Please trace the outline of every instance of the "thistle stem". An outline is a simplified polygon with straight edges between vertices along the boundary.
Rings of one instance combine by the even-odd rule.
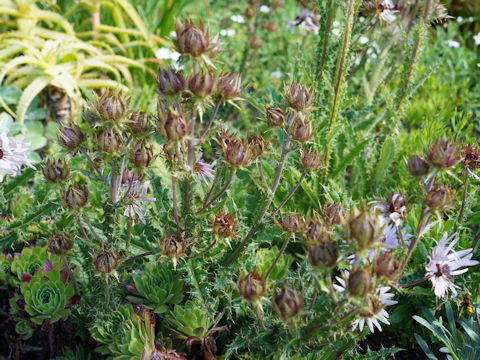
[[[359,309],[355,307],[337,320],[331,322],[326,325],[324,324],[324,320],[321,321],[317,324],[309,328],[308,328],[303,332],[302,337],[308,336],[309,335],[319,330],[332,327],[333,326],[337,325],[346,320],[356,313]]]
[[[314,292],[312,297],[312,301],[311,302],[308,310],[310,311],[312,310],[316,300],[318,292],[317,287],[317,285],[315,281],[314,284]]]
[[[216,116],[219,109],[221,103],[221,99],[219,99],[216,104],[213,112],[208,123],[200,136],[198,140],[198,143],[200,143],[209,130]]]
[[[196,215],[198,215],[208,208],[211,205],[217,200],[227,191],[231,184],[232,183],[235,172],[234,170],[232,171],[231,172],[229,178],[226,184],[225,185],[215,197],[204,205],[200,210],[196,212]]]
[[[287,131],[284,136],[280,158],[275,176],[274,181],[272,185],[270,193],[266,198],[256,217],[250,230],[246,236],[239,245],[234,252],[228,259],[225,264],[225,266],[229,266],[238,256],[245,245],[255,233],[260,225],[264,215],[268,208],[272,202],[275,194],[278,187],[279,183],[283,170],[285,164],[288,156],[288,150],[291,138]],[[291,123],[291,119],[287,122],[289,126]]]
[[[425,276],[421,278],[408,283],[402,284],[398,284],[399,287],[401,287],[405,288],[413,286],[421,283],[428,279],[428,278],[429,277]]]
[[[458,227],[462,221],[463,217],[466,200],[467,193],[468,189],[469,177],[469,173],[467,167],[465,167],[464,170],[464,174],[465,178],[464,183],[464,188],[462,202],[460,212],[457,219],[457,223],[455,226],[455,232],[457,231]]]
[[[257,160],[257,165],[262,181],[264,185],[267,189],[268,190],[270,190],[270,186],[268,184],[264,175],[262,167],[261,162],[260,160]]]
[[[70,279],[72,280],[72,282],[75,294],[79,294],[78,289],[77,283],[69,266],[66,259],[65,255],[62,255],[62,259],[64,266],[66,269]]]
[[[182,231],[183,231],[182,227],[181,226],[178,214],[177,196],[176,191],[176,180],[174,175],[172,174],[171,178],[172,184],[172,193],[173,205],[175,221],[179,230]]]
[[[88,242],[88,237],[84,228],[79,219],[77,214],[75,213],[73,213],[74,218],[82,233],[86,241],[87,240]]]
[[[219,179],[224,166],[223,162],[221,166],[219,169],[217,169],[214,180],[206,197],[205,198],[202,206],[206,206],[205,205],[209,200]]]
[[[207,246],[207,248],[203,250],[199,253],[191,257],[191,259],[194,259],[205,254],[214,247],[217,242],[217,241],[216,237],[213,242]]]
[[[405,248],[406,246],[406,244],[404,240],[401,228],[398,224],[396,227],[396,228],[398,236],[401,242],[403,247]]]
[[[85,156],[99,177],[101,177],[104,182],[108,184],[109,182],[107,178],[103,175],[97,166],[93,161],[88,154],[85,149],[80,149],[81,153]]]
[[[306,175],[307,174],[303,173],[299,180],[294,186],[283,201],[282,202],[274,211],[263,220],[260,222],[263,223],[267,221],[271,218],[276,215],[289,199],[293,196],[296,191],[300,186]]]
[[[323,75],[325,63],[327,50],[329,39],[331,26],[332,24],[334,8],[333,3],[332,5],[331,1],[326,5],[330,7],[329,8],[328,16],[323,37],[322,49],[319,66],[317,83],[319,88]]]
[[[275,267],[280,258],[283,254],[287,246],[290,239],[290,235],[287,235],[285,240],[280,250],[273,263],[272,263],[265,276],[265,282]]]
[[[266,328],[264,323],[259,309],[257,304],[253,303],[252,306],[257,317],[260,325],[263,331],[268,332],[266,333],[270,333],[273,331]]]
[[[87,225],[94,236],[99,242],[105,246],[106,245],[105,243],[96,232],[90,222],[87,216],[84,216],[84,219],[87,224]]]
[[[136,260],[137,259],[151,255],[152,255],[156,254],[160,252],[160,250],[155,250],[147,252],[141,254],[130,257],[123,261],[123,263],[125,263]]]
[[[131,219],[127,219],[127,223],[126,236],[125,248],[126,252],[128,252],[129,244],[130,244],[131,230]]]
[[[334,290],[333,285],[331,274],[332,273],[328,273],[327,277],[329,288],[330,294],[335,305],[338,301]]]

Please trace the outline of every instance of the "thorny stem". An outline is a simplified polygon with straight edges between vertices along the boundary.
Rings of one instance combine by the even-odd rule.
[[[155,250],[147,252],[141,254],[130,257],[123,261],[123,263],[124,263],[136,260],[137,259],[151,255],[152,255],[156,254],[160,252],[160,250]]]
[[[257,317],[260,325],[263,331],[268,332],[266,333],[270,333],[273,331],[268,329],[267,329],[264,324],[262,317],[257,304],[253,303],[252,306]]]
[[[285,240],[280,250],[273,263],[272,263],[265,276],[265,281],[267,280],[271,272],[272,272],[280,258],[283,254],[287,246],[290,239],[290,235],[287,235]]]
[[[272,217],[276,215],[278,212],[285,204],[294,194],[301,184],[307,174],[303,173],[299,180],[291,190],[286,197],[278,207],[268,216],[263,220],[262,219],[262,223],[266,222],[267,221]]]
[[[235,172],[233,169],[230,174],[229,178],[226,184],[214,198],[204,205],[202,207],[199,211],[196,212],[196,215],[198,215],[208,208],[211,205],[217,200],[227,191],[231,184],[232,183]]]
[[[404,288],[413,286],[423,282],[429,278],[426,276],[425,276],[421,278],[408,283],[402,284],[398,284],[399,287],[404,287]]]
[[[257,160],[257,166],[262,180],[263,184],[267,189],[268,190],[270,190],[270,187],[267,182],[263,172],[262,165],[260,160]]]
[[[256,217],[250,230],[246,236],[234,252],[228,259],[225,264],[225,266],[229,266],[237,257],[245,245],[255,233],[260,225],[264,215],[268,208],[272,202],[280,180],[286,160],[287,160],[289,147],[291,137],[287,131],[284,135],[281,154],[278,165],[273,184],[271,188],[271,193],[266,198],[261,208]],[[286,123],[290,126],[293,117]]]
[[[330,4],[327,21],[324,34],[323,35],[323,39],[322,50],[319,67],[319,72],[317,81],[318,83],[318,87],[320,87],[320,85],[323,75],[326,56],[330,33],[331,26],[332,24],[334,7],[333,4]]]
[[[75,213],[73,213],[74,218],[82,233],[86,241],[87,240],[88,242],[88,237],[84,228],[79,219],[77,214]]]
[[[317,287],[317,285],[315,281],[314,283],[314,292],[312,298],[312,300],[308,309],[310,311],[312,310],[316,300],[318,292]]]
[[[198,143],[200,143],[206,134],[209,130],[216,116],[219,109],[221,103],[221,99],[219,99],[216,104],[213,112],[208,123],[200,136],[198,140]]]
[[[81,153],[85,156],[94,169],[97,174],[98,175],[102,178],[104,182],[108,184],[109,182],[107,178],[103,175],[97,166],[93,161],[88,154],[85,149],[80,149]]]
[[[401,228],[398,224],[396,227],[396,228],[398,236],[401,242],[403,247],[405,248],[406,246],[406,244],[404,240]]]
[[[331,278],[331,273],[328,273],[327,278],[328,281],[330,294],[335,305],[338,301],[333,287],[332,276]]]
[[[469,177],[469,173],[467,167],[465,167],[464,170],[464,174],[465,178],[464,183],[464,188],[462,202],[460,212],[458,216],[457,223],[455,226],[455,232],[457,231],[458,227],[461,222],[463,218],[464,211],[466,200],[467,193],[468,187]]]
[[[323,320],[321,321],[317,324],[309,328],[305,329],[304,333],[303,331],[302,337],[308,336],[309,335],[319,330],[332,327],[333,326],[337,325],[344,321],[350,317],[359,310],[355,306],[354,308],[341,317],[337,320],[331,322],[326,325],[325,325]]]
[[[203,250],[199,253],[191,257],[191,259],[192,259],[196,258],[205,254],[214,247],[217,242],[217,241],[216,237],[213,242],[210,245],[209,244],[207,248]]]
[[[174,151],[177,159],[181,166],[185,171],[188,170],[187,166],[185,164],[179,151],[178,146],[176,143],[174,146]]]
[[[85,216],[84,219],[88,226],[90,230],[94,236],[101,244],[106,245],[105,243],[99,236],[94,229],[89,220],[87,216]]]
[[[176,191],[176,180],[174,175],[172,174],[171,178],[172,184],[172,195],[173,203],[174,215],[177,226],[180,231],[184,231],[183,230],[181,226],[178,214],[177,196]]]
[[[214,180],[208,193],[204,200],[203,205],[201,206],[205,206],[205,205],[209,200],[219,179],[220,177],[220,175],[224,167],[224,166],[223,162],[219,169],[217,169]]]

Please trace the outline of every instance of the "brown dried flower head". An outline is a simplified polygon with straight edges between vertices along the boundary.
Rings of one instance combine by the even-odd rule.
[[[450,168],[456,165],[459,160],[459,154],[458,149],[456,144],[451,142],[447,140],[438,140],[432,145],[431,145],[427,151],[427,157],[430,162],[435,166],[441,169],[445,169]]]
[[[366,268],[361,268],[350,272],[348,277],[347,284],[347,288],[351,295],[357,297],[364,298],[368,296],[374,289],[374,281],[371,275],[369,270]]]
[[[176,21],[175,26],[176,36],[175,43],[177,50],[180,54],[195,57],[203,55],[207,55],[211,57],[215,55],[216,45],[216,38],[211,38],[208,32],[204,28],[203,22],[199,22],[198,26],[195,26],[191,20],[187,20],[182,24]]]
[[[345,216],[345,212],[344,208],[342,204],[334,204],[336,203],[330,204],[326,203],[325,205],[323,215],[324,213],[324,218],[326,218],[329,223],[336,224],[340,224],[343,220]]]
[[[135,111],[130,114],[126,122],[126,125],[131,132],[133,134],[137,135],[146,133],[152,130],[151,117],[148,113],[140,111]]]
[[[273,306],[276,312],[281,316],[283,320],[288,320],[295,316],[302,310],[302,306],[303,302],[301,296],[293,289],[283,284],[280,291],[276,291],[273,300]]]
[[[263,136],[250,135],[247,139],[248,146],[253,157],[257,158],[263,155],[263,154],[268,148],[268,144]]]
[[[160,239],[160,248],[163,254],[164,255],[171,258],[177,258],[183,255],[185,251],[186,247],[186,243],[184,238],[182,234],[174,233],[165,236]]]
[[[187,87],[190,92],[195,96],[200,98],[204,98],[212,94],[215,90],[217,84],[217,80],[215,76],[212,72],[197,72],[188,80]]]
[[[108,154],[112,154],[116,152],[121,149],[122,144],[121,134],[112,128],[105,128],[99,127],[96,133],[96,142],[99,150]]]
[[[302,233],[304,232],[305,224],[305,220],[303,216],[299,214],[291,214],[293,215],[288,215],[281,218],[279,222],[279,225],[284,231],[294,233]]]
[[[84,207],[88,201],[88,191],[84,185],[71,185],[61,194],[62,200],[66,207],[70,209],[78,209]]]
[[[152,146],[147,146],[144,141],[141,141],[136,143],[129,155],[130,155],[130,160],[133,165],[138,168],[141,168],[150,166],[154,158]]]
[[[312,138],[313,134],[313,128],[312,123],[295,114],[293,120],[290,130],[290,132],[294,140],[301,142],[307,142]]]
[[[310,243],[314,243],[321,242],[329,238],[329,234],[328,230],[321,217],[317,214],[306,223],[303,235],[306,240]]]
[[[355,244],[358,249],[371,249],[376,247],[381,238],[382,233],[381,224],[378,217],[373,213],[365,209],[353,212],[348,223],[348,228],[350,236],[350,240]]]
[[[221,96],[226,100],[231,100],[237,98],[241,90],[241,84],[242,82],[240,74],[236,73],[232,73],[228,75],[222,75],[219,80],[218,89],[220,97]]]
[[[427,174],[428,174],[430,166],[429,165],[425,160],[417,155],[414,155],[408,160],[407,165],[408,169],[411,175],[416,176],[423,176]]]
[[[225,213],[223,210],[217,213],[213,222],[212,228],[215,234],[216,234],[220,237],[226,238],[227,237],[236,237],[235,230],[236,223],[235,222],[235,213]]]
[[[310,261],[315,267],[330,268],[336,265],[338,257],[338,251],[336,247],[329,238],[309,245],[308,252],[308,256]]]
[[[172,96],[180,93],[184,89],[185,81],[182,75],[173,68],[166,68],[168,69],[160,68],[158,74],[158,75],[155,79],[157,87],[157,92],[162,96]]]
[[[82,144],[85,139],[85,137],[80,127],[74,124],[66,125],[59,131],[57,137],[60,145],[69,150],[75,150]]]
[[[267,123],[271,126],[282,126],[285,120],[285,114],[282,108],[278,107],[266,107]]]
[[[104,249],[103,251],[95,255],[93,262],[95,270],[99,273],[108,275],[113,273],[119,265],[119,255],[115,251],[108,249]]]
[[[185,118],[183,113],[179,107],[172,107],[164,111],[162,110],[159,111],[159,131],[168,141],[172,142],[176,142],[182,140],[189,132],[189,126]]]
[[[443,186],[436,186],[430,190],[427,194],[425,199],[425,203],[429,208],[440,210],[445,209],[449,207],[453,199],[454,195],[449,187]]]
[[[385,252],[377,257],[375,260],[374,265],[375,274],[379,277],[385,277],[388,279],[392,278],[395,274],[398,268],[399,268],[399,264],[395,257],[393,252]]]
[[[70,171],[68,166],[65,160],[61,160],[59,159],[53,160],[53,162],[48,159],[42,169],[42,172],[45,178],[50,182],[54,183],[58,183],[64,181],[69,177]]]
[[[303,111],[308,110],[312,106],[315,99],[313,93],[313,88],[307,88],[305,85],[298,83],[294,80],[290,86],[286,87],[284,96],[284,100],[288,106],[298,111]]]
[[[255,302],[259,301],[266,291],[266,281],[264,277],[258,273],[257,268],[253,268],[246,276],[243,272],[240,275],[238,285],[238,290],[240,294],[246,301],[251,302]]]
[[[49,251],[54,254],[59,255],[63,255],[73,248],[74,242],[73,244],[73,239],[67,234],[63,232],[60,232],[48,239],[47,245],[48,251]]]
[[[472,170],[475,169],[480,168],[480,151],[477,147],[467,144],[469,145],[463,145],[461,155],[464,166]]]
[[[255,50],[260,50],[262,48],[263,44],[263,43],[260,39],[256,37],[252,37],[249,41],[249,47]]]
[[[314,171],[318,171],[321,167],[322,162],[321,157],[317,152],[308,150],[306,150],[301,153],[300,161],[302,165],[305,170],[313,172]]]

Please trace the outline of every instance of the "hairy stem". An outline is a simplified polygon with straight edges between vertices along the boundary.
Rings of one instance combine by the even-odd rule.
[[[127,263],[128,262],[133,261],[140,258],[152,255],[154,255],[160,252],[160,250],[155,250],[147,252],[137,255],[133,256],[124,260],[123,263]]]
[[[402,284],[398,284],[399,287],[403,287],[405,288],[413,286],[421,283],[428,279],[428,278],[429,277],[425,276],[421,278],[408,283]]]
[[[85,149],[80,149],[81,153],[85,156],[99,177],[101,177],[104,182],[108,184],[109,182],[107,178],[102,174],[98,167],[93,161],[90,157]]]
[[[463,186],[464,186],[463,193],[462,202],[460,212],[458,216],[456,225],[455,226],[455,232],[457,231],[458,227],[462,221],[463,217],[466,200],[467,192],[468,190],[469,174],[467,167],[465,167],[464,170],[464,176],[465,178]]]
[[[171,178],[172,184],[172,193],[173,205],[175,221],[179,230],[182,231],[183,231],[182,227],[181,226],[178,214],[177,196],[176,191],[176,180],[174,175],[172,174]]]
[[[84,219],[87,224],[87,225],[94,236],[101,244],[105,246],[106,245],[104,241],[101,238],[96,232],[87,216],[84,216]]]
[[[131,231],[131,227],[132,223],[131,219],[127,219],[126,239],[125,246],[126,251],[128,252],[129,245],[130,243]]]
[[[231,184],[232,183],[235,172],[233,169],[230,174],[229,178],[226,184],[225,185],[215,197],[204,205],[202,207],[199,211],[196,212],[196,215],[198,215],[208,208],[211,205],[217,200],[227,191]]]
[[[75,213],[73,213],[74,218],[82,233],[84,238],[88,241],[88,237],[84,228],[79,219],[77,214]]]
[[[280,258],[283,254],[287,246],[290,239],[290,235],[287,235],[285,240],[280,250],[273,263],[272,263],[265,276],[265,281],[267,280],[271,272],[272,272]]]
[[[216,116],[219,109],[221,103],[221,99],[219,99],[216,104],[213,112],[208,123],[200,136],[198,140],[198,143],[200,143],[209,130]]]
[[[219,169],[217,169],[214,180],[206,197],[205,198],[202,206],[205,206],[209,200],[219,179],[220,177],[220,175],[224,167],[224,166],[223,162]]]

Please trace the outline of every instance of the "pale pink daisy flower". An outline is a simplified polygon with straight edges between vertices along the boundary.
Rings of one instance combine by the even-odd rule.
[[[479,264],[477,260],[471,260],[473,253],[472,248],[455,252],[454,247],[458,240],[455,234],[449,237],[447,233],[444,233],[443,237],[434,249],[429,257],[429,263],[425,266],[426,272],[426,277],[430,279],[436,298],[446,298],[450,289],[454,298],[457,294],[456,288],[460,288],[450,279],[454,276],[462,274],[468,270],[467,267]]]
[[[369,203],[373,204],[375,210],[379,211],[380,215],[380,218],[384,224],[388,224],[392,223],[396,225],[396,226],[400,226],[405,217],[406,211],[407,211],[406,204],[406,200],[401,194],[395,193],[386,201],[382,199],[378,199]]]
[[[148,185],[149,186],[151,181],[145,181],[142,185],[139,180],[134,180],[132,184],[128,183],[124,184],[124,188],[126,188],[126,192],[125,197],[129,203],[126,208],[123,215],[131,219],[132,221],[132,225],[134,225],[140,220],[144,224],[146,223],[143,211],[139,204],[144,203],[150,203],[155,201],[155,198],[147,198]]]
[[[26,155],[27,150],[28,152],[29,145],[19,140],[12,137],[7,136],[6,133],[0,133],[0,172],[5,174],[14,176],[20,173],[23,166],[27,166],[31,168],[35,169],[31,162]],[[2,178],[1,173],[0,175],[0,181]]]
[[[213,168],[213,164],[209,164],[203,161],[202,156],[203,155],[201,152],[197,152],[196,154],[195,169],[197,176],[199,182],[203,182],[208,183],[208,179],[212,180],[214,179]]]

